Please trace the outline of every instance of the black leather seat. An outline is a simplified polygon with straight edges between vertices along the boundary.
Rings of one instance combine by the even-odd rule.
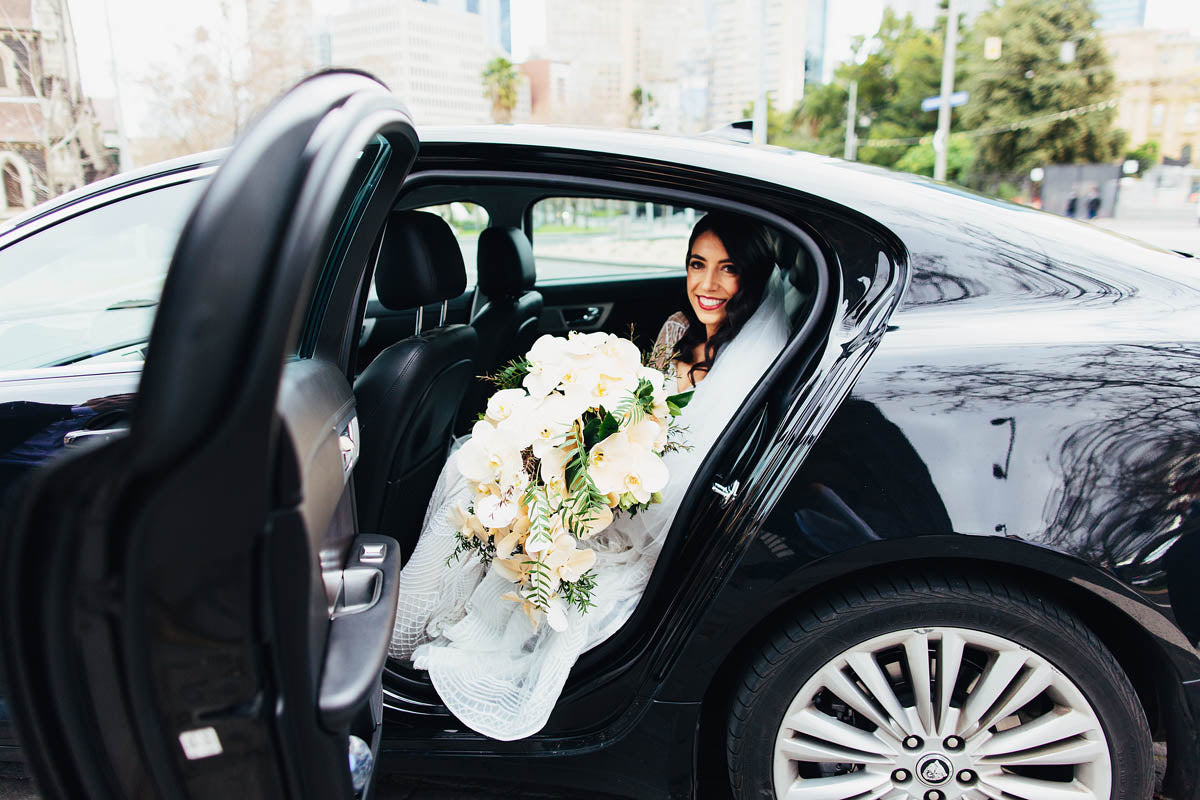
[[[480,339],[479,374],[491,374],[510,361],[525,354],[539,335],[539,321],[543,307],[543,297],[532,289],[536,280],[535,264],[530,242],[520,229],[513,227],[491,227],[482,231],[478,241],[477,257],[478,289],[487,300],[470,322]],[[486,382],[477,380],[463,405],[459,428],[469,427],[494,387]]]
[[[360,459],[354,473],[360,529],[390,535],[400,540],[405,559],[416,544],[426,505],[447,453],[451,430],[461,402],[476,373],[477,334],[470,325],[451,325],[420,332],[385,349],[362,372],[354,384],[361,435]],[[461,251],[451,229],[440,217],[426,212],[403,211],[389,217],[378,259],[375,280],[380,303],[392,310],[411,309],[457,297],[466,290],[466,275]]]

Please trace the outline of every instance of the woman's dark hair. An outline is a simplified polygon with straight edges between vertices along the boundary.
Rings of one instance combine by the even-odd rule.
[[[685,298],[684,313],[688,321],[688,328],[677,344],[677,358],[685,364],[690,364],[689,379],[695,385],[697,371],[707,374],[721,348],[733,339],[758,308],[776,258],[776,252],[773,238],[767,229],[744,216],[723,212],[709,212],[696,223],[689,239],[687,257],[690,261],[695,242],[704,233],[711,232],[720,240],[733,263],[733,268],[740,279],[739,290],[726,304],[726,317],[712,337],[707,336],[706,326],[697,318],[689,298]],[[693,354],[699,344],[704,344],[704,358],[693,362]]]

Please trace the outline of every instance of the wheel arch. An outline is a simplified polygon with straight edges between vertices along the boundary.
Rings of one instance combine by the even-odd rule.
[[[812,607],[837,588],[882,579],[911,582],[926,574],[968,576],[1032,589],[1075,614],[1108,647],[1132,684],[1156,740],[1167,739],[1172,752],[1184,755],[1172,761],[1171,772],[1200,759],[1193,716],[1182,693],[1179,664],[1169,651],[1173,645],[1134,616],[1135,609],[1154,614],[1191,650],[1182,634],[1156,610],[1113,577],[1075,559],[1022,542],[1003,540],[1004,549],[1014,549],[1022,557],[1003,557],[991,552],[947,556],[944,540],[967,537],[920,537],[943,541],[904,556],[888,555],[888,542],[872,547],[885,551],[882,558],[869,558],[858,547],[840,570],[822,570],[822,580],[784,596],[731,646],[704,691],[697,744],[700,785],[725,785],[725,734],[731,699],[750,660],[797,609]],[[1200,786],[1193,768],[1175,778],[1190,786]],[[906,541],[909,551],[918,539]]]

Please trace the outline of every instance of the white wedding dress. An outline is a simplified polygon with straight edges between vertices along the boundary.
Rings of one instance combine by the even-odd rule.
[[[785,345],[790,333],[783,303],[784,278],[776,268],[765,291],[763,301],[739,334],[721,350],[709,374],[700,382],[681,419],[690,449],[663,456],[671,476],[661,502],[634,517],[623,516],[587,545],[597,551],[595,605],[585,615],[570,607],[567,630],[556,632],[543,621],[535,632],[520,605],[500,596],[513,590],[514,584],[467,553],[454,560],[455,527],[447,518],[451,508],[470,499],[470,490],[454,465],[455,453],[448,458],[432,495],[417,548],[401,573],[399,607],[389,655],[429,672],[431,681],[448,709],[467,726],[494,739],[511,740],[529,736],[544,727],[577,656],[612,635],[632,614],[648,582],[662,544],[696,470],[745,397]]]

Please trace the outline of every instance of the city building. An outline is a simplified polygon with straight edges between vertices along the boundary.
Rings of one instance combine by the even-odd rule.
[[[1119,96],[1117,125],[1129,133],[1131,149],[1151,140],[1159,142],[1161,154],[1166,158],[1186,163],[1196,162],[1200,154],[1200,37],[1183,32],[1172,32],[1138,29],[1108,32],[1104,38],[1111,59]]]
[[[805,16],[804,29],[805,51],[804,80],[805,84],[823,84],[827,52],[828,0],[805,0]]]
[[[1096,27],[1105,30],[1119,30],[1137,28],[1142,28],[1145,23],[1147,0],[1092,0],[1092,5],[1098,16]]]
[[[495,10],[494,20],[499,27],[503,4],[496,0],[462,0],[433,3],[416,0],[353,0],[345,12],[333,16],[328,23],[331,64],[359,67],[376,75],[405,101],[418,124],[466,124],[491,122],[491,105],[484,95],[482,75],[486,63],[501,52],[501,33],[491,33],[487,8],[491,4]]]
[[[771,107],[790,110],[802,99],[805,79],[808,38],[805,34],[807,12],[806,3],[782,0],[710,0],[712,12],[709,21],[709,35],[713,39],[711,76],[708,99],[708,123],[710,127],[721,126],[745,117],[745,111],[757,97],[761,77]]]
[[[93,107],[82,93],[73,32],[66,0],[0,0],[0,147],[0,171],[3,177],[3,190],[0,194],[0,218],[10,217],[49,198],[116,172],[116,152],[105,147]]]

